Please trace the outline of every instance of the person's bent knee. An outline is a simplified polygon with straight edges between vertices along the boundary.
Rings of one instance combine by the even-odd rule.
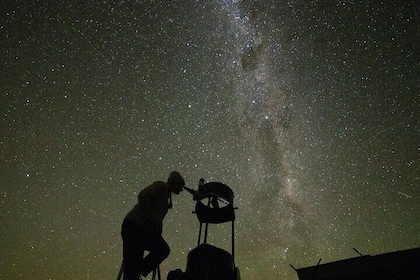
[[[168,244],[164,244],[166,245],[162,247],[161,254],[164,258],[167,258],[169,256],[170,252],[170,246],[169,248]]]

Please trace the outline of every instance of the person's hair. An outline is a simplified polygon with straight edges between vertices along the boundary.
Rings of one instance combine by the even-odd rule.
[[[167,182],[168,183],[172,185],[173,184],[178,184],[184,186],[185,184],[184,178],[182,177],[180,173],[176,171],[172,171],[169,176]]]

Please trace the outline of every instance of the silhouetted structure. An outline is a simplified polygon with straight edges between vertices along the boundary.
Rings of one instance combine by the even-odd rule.
[[[367,255],[338,261],[304,268],[296,269],[298,275],[300,280],[400,280],[416,280],[420,279],[420,248],[406,250],[388,253],[373,256]]]
[[[198,241],[197,247],[190,251],[188,255],[187,262],[186,271],[184,272],[180,269],[172,271],[168,274],[167,280],[240,280],[239,269],[236,267],[234,259],[234,225],[235,215],[234,210],[236,209],[233,205],[233,192],[227,185],[217,182],[211,182],[204,184],[204,180],[200,179],[199,187],[198,191],[193,190],[185,187],[193,196],[196,201],[195,212],[200,223]],[[231,253],[207,243],[208,228],[210,224],[217,224],[231,222],[232,228],[231,236],[232,240],[232,251]],[[203,235],[203,225],[205,230]]]

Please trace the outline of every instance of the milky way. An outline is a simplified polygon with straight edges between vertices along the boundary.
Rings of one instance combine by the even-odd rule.
[[[0,170],[1,204],[0,279],[100,279],[116,277],[121,261],[120,227],[123,217],[135,204],[138,191],[155,180],[165,180],[171,170],[178,170],[183,174],[189,187],[196,188],[199,178],[228,184],[235,192],[236,218],[236,263],[243,279],[297,279],[296,272],[289,266],[302,267],[356,256],[353,247],[365,254],[377,254],[420,246],[419,191],[420,88],[419,41],[419,6],[417,2],[340,1],[334,2],[232,0],[198,1],[76,1],[51,4],[45,1],[10,2],[1,10],[0,28],[2,51]],[[174,209],[167,214],[163,234],[171,247],[171,254],[161,267],[164,277],[171,269],[185,269],[188,252],[197,245],[198,221],[192,213],[194,202],[187,192],[174,197]],[[210,226],[209,242],[230,250],[230,225]]]
[[[278,74],[276,63],[284,63],[288,58],[278,59],[278,53],[279,45],[269,33],[277,26],[270,20],[269,7],[261,3],[254,3],[249,1],[235,3],[225,2],[221,14],[226,17],[228,33],[226,31],[227,40],[232,43],[232,62],[234,66],[234,90],[236,95],[239,124],[245,145],[249,150],[245,156],[249,163],[246,168],[250,171],[244,180],[247,186],[241,194],[241,199],[248,201],[244,210],[245,214],[253,217],[246,231],[249,236],[245,239],[249,244],[243,243],[244,248],[251,246],[259,248],[261,254],[253,254],[262,262],[281,262],[285,260],[291,244],[299,243],[309,253],[309,235],[311,230],[307,223],[311,219],[309,205],[301,193],[298,174],[298,168],[295,158],[298,151],[294,144],[295,132],[293,125],[293,101],[291,97],[291,86],[289,81],[295,77],[292,71]]]

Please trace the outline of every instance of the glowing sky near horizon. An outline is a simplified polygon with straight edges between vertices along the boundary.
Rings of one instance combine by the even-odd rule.
[[[270,279],[297,280],[297,274],[288,264],[298,268],[316,264],[321,257],[323,263],[358,256],[352,248],[371,255],[420,246],[420,191],[419,187],[420,121],[420,60],[419,49],[420,6],[417,1],[392,2],[384,1],[260,1],[256,0],[178,1],[105,1],[54,2],[45,1],[6,1],[0,13],[1,58],[0,209],[0,279],[102,279],[116,277],[121,261],[121,221],[135,203],[138,190],[157,180],[165,180],[172,169],[181,171],[189,187],[196,188],[199,178],[226,183],[234,190],[237,213],[235,242],[236,262],[243,279]],[[198,221],[192,213],[195,204],[187,192],[174,197],[174,209],[167,214],[163,234],[171,248],[171,254],[161,267],[165,279],[168,271],[178,268],[185,269],[188,252],[197,245]],[[209,243],[230,250],[230,225],[210,227]]]

